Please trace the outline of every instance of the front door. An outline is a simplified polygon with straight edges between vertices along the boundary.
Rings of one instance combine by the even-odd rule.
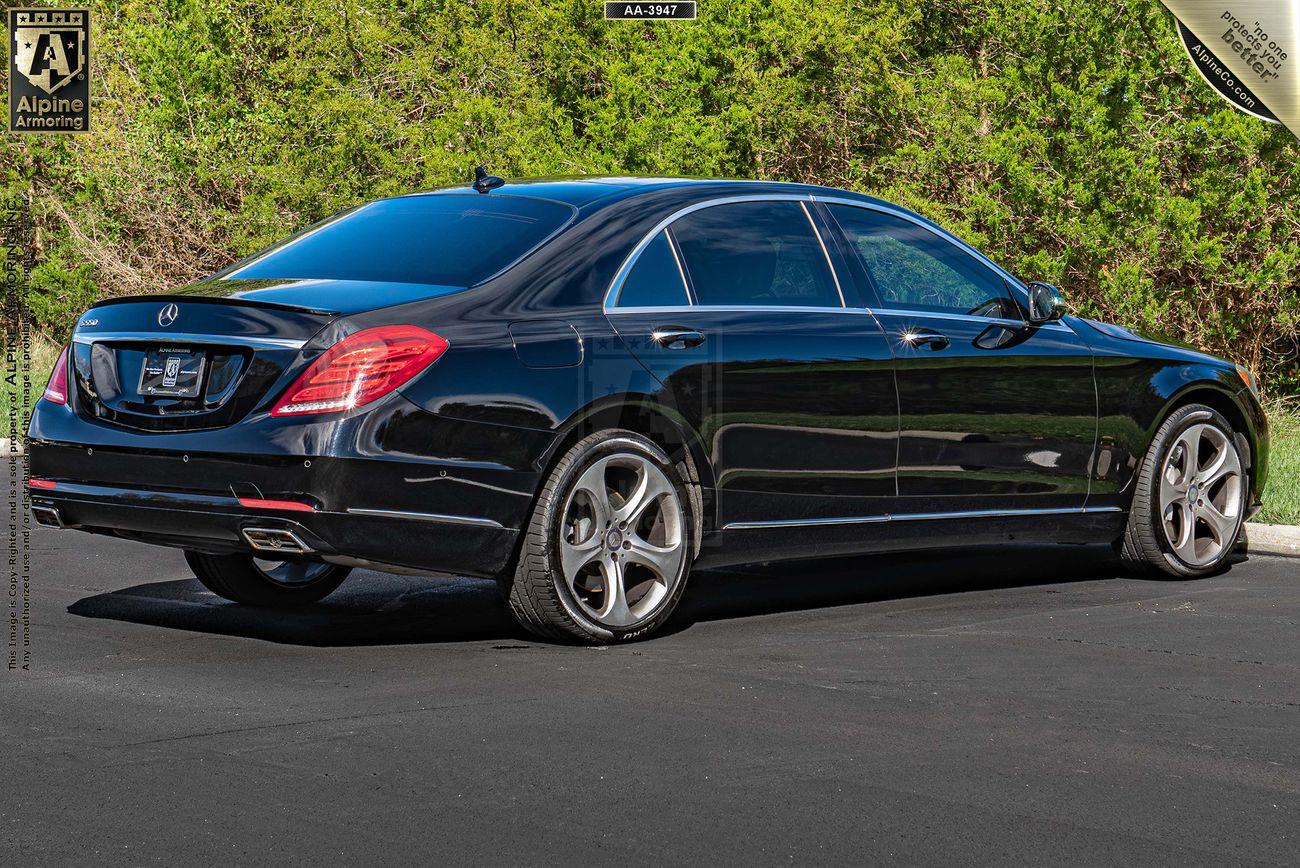
[[[712,466],[718,494],[719,526],[888,514],[896,491],[897,409],[892,360],[884,333],[866,310],[848,308],[803,201],[733,201],[684,214],[644,248],[606,313],[629,349],[664,384],[665,398],[699,431]]]
[[[876,299],[869,301],[894,350],[900,407],[900,431],[898,469],[899,514],[1083,508],[1088,492],[1089,470],[1096,442],[1096,401],[1090,349],[1063,322],[1028,326],[1012,290],[1001,275],[950,239],[904,217],[869,208],[834,204],[828,206],[856,260],[854,273]]]

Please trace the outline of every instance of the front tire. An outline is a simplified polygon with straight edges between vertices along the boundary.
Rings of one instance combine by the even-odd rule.
[[[1231,426],[1223,416],[1205,405],[1189,405],[1178,409],[1161,425],[1140,468],[1126,531],[1116,547],[1125,566],[1137,572],[1156,571],[1176,578],[1205,576],[1217,570],[1231,555],[1244,523],[1249,483]]]
[[[185,558],[198,579],[211,592],[236,603],[273,608],[297,608],[315,603],[337,589],[350,572],[350,568],[321,562],[270,561],[255,558],[249,555],[215,555],[186,550]]]
[[[658,445],[633,432],[612,429],[596,433],[575,444],[558,462],[542,489],[526,530],[508,596],[512,613],[527,630],[544,638],[604,644],[649,636],[667,620],[681,598],[692,559],[695,520],[683,475]]]

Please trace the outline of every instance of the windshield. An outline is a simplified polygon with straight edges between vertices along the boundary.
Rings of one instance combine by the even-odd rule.
[[[553,201],[526,197],[472,194],[414,196],[373,202],[342,213],[253,257],[251,261],[221,276],[227,278],[308,279],[354,280],[468,286],[482,281],[514,263],[567,223],[574,213],[572,206]]]

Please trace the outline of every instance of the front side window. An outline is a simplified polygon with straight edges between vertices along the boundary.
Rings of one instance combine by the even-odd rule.
[[[416,195],[372,202],[329,219],[318,226],[256,255],[251,262],[221,276],[229,278],[326,279],[471,286],[510,266],[566,224],[574,214],[572,206],[549,200],[507,195]]]
[[[712,206],[687,214],[674,222],[672,229],[699,306],[794,306],[841,307],[841,300],[826,258],[808,217],[800,203],[792,201],[754,201]]]
[[[1020,318],[1020,312],[1008,294],[1002,278],[963,250],[935,233],[910,221],[874,210],[840,205],[830,205],[830,210],[846,235],[884,307],[911,309],[1001,318]]]
[[[690,303],[679,267],[665,230],[659,232],[654,238],[640,253],[619,291],[616,303],[618,307],[654,307],[686,305]]]

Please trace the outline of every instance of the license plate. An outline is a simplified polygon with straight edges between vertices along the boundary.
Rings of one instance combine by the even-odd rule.
[[[164,348],[147,352],[142,372],[139,391],[142,396],[162,396],[191,398],[199,396],[205,362],[205,354],[187,349]]]

